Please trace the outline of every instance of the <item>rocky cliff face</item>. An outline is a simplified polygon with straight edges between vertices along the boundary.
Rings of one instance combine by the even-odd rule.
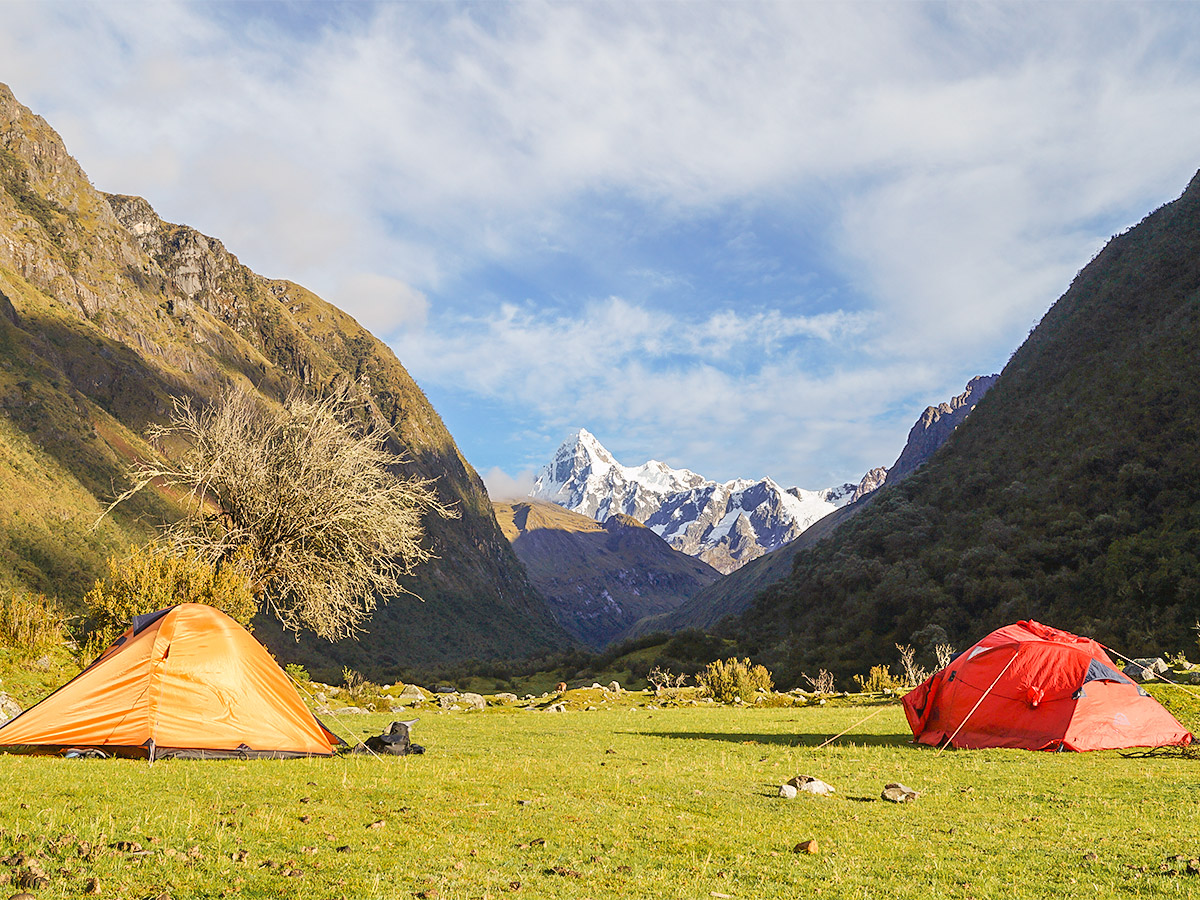
[[[905,446],[893,466],[887,469],[876,468],[869,471],[855,490],[853,497],[855,501],[881,487],[885,482],[895,484],[913,472],[931,458],[999,378],[998,374],[972,377],[963,393],[936,406],[927,407],[910,430]]]
[[[44,478],[66,491],[59,514],[84,517],[118,484],[124,463],[134,454],[152,452],[138,437],[148,423],[168,416],[175,395],[206,402],[231,383],[251,384],[267,398],[279,399],[292,389],[348,392],[363,404],[366,425],[386,429],[401,471],[436,480],[438,493],[463,513],[458,521],[429,520],[428,536],[439,559],[422,569],[408,585],[425,603],[398,598],[383,606],[361,641],[322,645],[304,637],[298,647],[263,622],[259,633],[278,651],[316,666],[353,665],[370,671],[472,656],[516,656],[569,644],[498,529],[481,480],[462,457],[438,416],[392,352],[347,315],[293,282],[264,278],[248,269],[216,239],[160,219],[145,199],[96,192],[53,130],[0,86],[0,330],[0,406],[4,427]],[[107,545],[98,546],[61,529],[43,528],[48,544],[35,552],[62,561],[48,573],[14,531],[7,534],[9,553],[0,558],[0,580],[71,597],[86,589],[110,547],[145,537],[147,527],[118,517]],[[38,481],[0,453],[0,473],[25,489]],[[152,517],[140,508],[139,519],[170,516],[170,504],[159,497]]]
[[[740,479],[724,483],[712,482],[687,469],[674,469],[654,459],[638,467],[623,466],[587,430],[579,430],[559,447],[552,462],[541,470],[530,496],[554,503],[602,522],[616,513],[631,516],[663,538],[671,547],[703,560],[724,574],[795,538],[817,520],[850,501],[855,486],[848,484],[813,492],[796,488],[785,490],[768,477],[760,480]]]

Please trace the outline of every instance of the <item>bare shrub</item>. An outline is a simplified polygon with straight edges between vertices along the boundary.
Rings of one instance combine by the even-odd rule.
[[[828,671],[822,668],[819,673],[815,678],[803,672],[801,677],[809,684],[812,691],[817,694],[832,694],[836,691],[834,676]]]
[[[259,603],[291,631],[306,627],[331,641],[354,634],[375,609],[376,597],[406,593],[399,580],[433,555],[423,544],[423,517],[428,511],[447,516],[457,514],[438,502],[428,480],[398,477],[392,470],[401,460],[386,449],[382,437],[366,433],[354,423],[346,403],[293,396],[281,407],[272,407],[244,390],[232,390],[208,409],[198,410],[187,400],[176,400],[171,424],[150,429],[148,436],[158,447],[182,445],[187,449],[168,463],[140,462],[131,474],[135,485],[114,502],[114,506],[151,484],[182,490],[186,497],[186,516],[168,532],[175,544],[195,551],[218,567],[240,558]]]
[[[915,649],[910,645],[895,644],[900,654],[900,660],[902,672],[901,677],[904,686],[915,687],[924,682],[929,677],[926,669],[915,662]]]
[[[688,678],[687,674],[672,674],[668,668],[658,666],[654,666],[646,676],[648,682],[657,696],[667,691],[679,690],[685,686]]]
[[[954,649],[950,644],[942,643],[935,646],[936,667],[939,671],[947,667],[952,660],[955,654]]]

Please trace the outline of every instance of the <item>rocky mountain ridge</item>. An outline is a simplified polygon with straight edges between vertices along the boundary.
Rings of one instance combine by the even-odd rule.
[[[664,539],[671,547],[698,558],[725,574],[796,538],[815,521],[851,501],[856,485],[848,484],[815,491],[792,488],[785,491],[771,479],[739,479],[723,483],[710,481],[687,469],[674,469],[655,459],[636,467],[624,466],[590,433],[582,428],[567,438],[556,452],[552,461],[540,471],[529,496],[559,505],[602,522],[617,513],[633,517]]]

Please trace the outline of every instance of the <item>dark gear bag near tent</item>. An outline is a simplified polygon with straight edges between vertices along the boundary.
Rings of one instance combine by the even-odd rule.
[[[1117,669],[1099,642],[1031,621],[1022,621],[993,631],[903,698],[903,708],[917,743],[976,749],[993,747],[1079,751],[1190,744],[1193,736],[1166,709]]]
[[[201,604],[184,604],[134,618],[132,626],[74,679],[0,728],[0,750],[30,753],[54,753],[71,749],[94,749],[115,755],[153,759],[166,757],[223,758],[330,756],[344,743],[317,720],[270,654],[241,625],[217,610]]]

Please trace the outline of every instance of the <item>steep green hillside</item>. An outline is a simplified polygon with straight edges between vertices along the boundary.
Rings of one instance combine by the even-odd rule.
[[[546,502],[524,502],[515,504],[496,503],[497,519],[536,586],[551,604],[560,625],[588,646],[599,648],[626,637],[629,627],[640,619],[674,609],[700,589],[722,578],[718,572],[704,562],[673,549],[657,535],[631,517],[617,514],[601,524],[590,518]]]
[[[797,555],[791,577],[768,589],[728,631],[788,682],[823,665],[843,676],[895,658],[894,642],[928,646],[945,635],[959,648],[1000,624],[1027,617],[1089,634],[1130,655],[1196,646],[1194,629],[1200,610],[1200,285],[1200,175],[1181,197],[1114,240],[1082,271],[1011,360],[996,384],[935,458],[901,484],[882,488],[872,506],[843,524],[831,539]]]
[[[292,282],[265,279],[246,268],[218,241],[186,227],[163,222],[143,199],[96,192],[49,125],[22,106],[0,85],[0,438],[0,485],[13,487],[0,495],[0,583],[36,588],[72,601],[90,585],[109,551],[145,538],[172,514],[170,498],[148,496],[92,532],[88,530],[104,502],[120,491],[124,464],[135,455],[153,452],[139,439],[147,424],[169,415],[172,396],[190,396],[203,403],[234,382],[253,387],[271,401],[294,389],[346,392],[362,404],[364,423],[386,435],[404,473],[435,479],[440,497],[460,510],[458,520],[430,519],[426,530],[438,559],[420,570],[407,586],[425,599],[397,598],[383,606],[360,641],[327,645],[303,635],[299,645],[264,622],[259,633],[277,653],[320,666],[348,664],[370,671],[470,657],[518,656],[571,644],[528,579],[496,523],[485,490],[422,392],[389,350],[347,315]]]

